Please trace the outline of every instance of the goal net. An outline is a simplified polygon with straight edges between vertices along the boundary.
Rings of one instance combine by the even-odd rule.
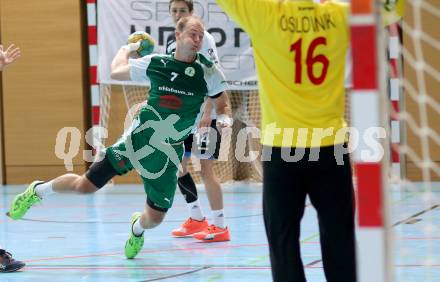
[[[398,281],[438,281],[438,241],[439,224],[437,219],[440,207],[439,193],[440,189],[440,117],[440,34],[437,30],[440,20],[440,2],[433,0],[351,0],[352,13],[351,18],[354,86],[350,111],[353,126],[361,131],[376,126],[385,130],[383,146],[385,154],[381,159],[363,159],[357,150],[353,155],[356,174],[358,269],[360,282],[375,281],[379,282]]]
[[[435,0],[402,0],[400,1],[389,1],[390,9],[401,9],[405,4],[405,12],[401,21],[389,25],[388,30],[390,64],[389,69],[389,85],[392,109],[391,133],[393,165],[398,167],[394,171],[398,181],[393,181],[389,205],[392,213],[391,223],[394,230],[395,264],[395,281],[439,281],[440,277],[438,266],[440,261],[438,244],[440,204],[439,194],[440,188],[440,52],[440,35],[438,28],[440,21],[440,2]],[[414,264],[419,267],[420,275],[414,277]]]

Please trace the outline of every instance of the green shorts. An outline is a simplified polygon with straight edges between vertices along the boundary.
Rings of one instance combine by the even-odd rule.
[[[120,176],[134,169],[138,172],[143,181],[144,189],[149,201],[153,202],[155,206],[165,209],[169,209],[172,205],[177,184],[178,170],[178,166],[182,160],[184,151],[183,141],[173,145],[163,142],[156,144],[152,142],[153,138],[154,130],[150,128],[145,129],[137,133],[133,133],[140,125],[139,121],[135,120],[132,125],[115,144],[106,149],[106,153],[110,162]],[[175,162],[171,161],[169,155],[169,151],[173,153]]]

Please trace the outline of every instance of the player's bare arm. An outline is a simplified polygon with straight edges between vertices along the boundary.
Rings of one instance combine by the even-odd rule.
[[[217,126],[221,129],[227,127],[231,127],[232,125],[231,110],[230,101],[228,96],[226,92],[223,92],[218,98],[214,99],[210,98],[211,102],[214,102],[216,106],[217,116]]]
[[[211,124],[212,120],[211,116],[213,107],[214,107],[213,102],[212,100],[208,99],[206,102],[204,107],[202,116],[198,125],[199,130],[200,129],[205,128],[209,128]]]
[[[111,78],[117,80],[130,80],[130,71],[128,62],[130,55],[136,51],[139,48],[140,42],[136,42],[138,43],[131,43],[127,45],[121,47],[116,55],[113,60],[111,66]]]

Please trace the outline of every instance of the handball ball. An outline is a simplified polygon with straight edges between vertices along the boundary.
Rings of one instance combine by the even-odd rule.
[[[142,57],[151,54],[153,51],[155,43],[155,41],[147,32],[141,31],[137,31],[133,33],[128,37],[128,43],[135,43],[139,41],[141,41],[140,47],[136,50],[137,54]]]

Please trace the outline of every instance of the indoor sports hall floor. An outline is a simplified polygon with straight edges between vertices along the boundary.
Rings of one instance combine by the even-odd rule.
[[[22,191],[25,186],[5,186],[0,188],[0,243],[18,259],[24,260],[28,265],[24,270],[16,273],[0,274],[0,281],[147,281],[253,281],[271,281],[268,250],[262,218],[261,199],[261,185],[255,184],[226,188],[238,192],[225,194],[224,200],[225,204],[226,221],[231,231],[231,241],[220,243],[200,243],[191,238],[170,238],[170,231],[187,218],[187,212],[182,196],[177,192],[175,203],[162,225],[145,233],[145,244],[142,252],[133,260],[124,259],[123,246],[128,235],[131,212],[142,210],[145,199],[142,186],[130,185],[116,185],[91,196],[77,196],[57,194],[49,197],[41,204],[31,209],[22,221],[14,221],[4,216],[14,195]],[[436,183],[433,194],[415,192],[409,193],[392,193],[392,220],[395,225],[395,265],[396,281],[418,282],[425,281],[440,281],[440,199],[440,184]],[[303,221],[302,238],[302,252],[308,282],[324,282],[315,211],[308,205]],[[207,212],[208,206],[205,194],[201,193],[202,206]]]

